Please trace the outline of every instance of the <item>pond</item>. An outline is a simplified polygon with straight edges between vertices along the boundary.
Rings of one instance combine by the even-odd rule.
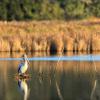
[[[99,100],[100,98],[100,56],[99,54],[95,54],[91,55],[90,54],[86,55],[55,55],[51,56],[46,54],[35,54],[37,55],[31,54],[29,52],[28,56],[30,61],[29,68],[27,72],[30,76],[30,78],[28,79],[16,79],[16,77],[18,66],[20,62],[22,59],[21,57],[23,53],[12,53],[14,54],[6,53],[0,53],[0,100]]]

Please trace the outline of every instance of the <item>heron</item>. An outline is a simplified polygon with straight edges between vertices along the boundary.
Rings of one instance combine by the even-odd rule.
[[[28,64],[29,62],[27,58],[27,55],[25,53],[23,56],[23,62],[20,63],[18,69],[18,73],[20,76],[24,76],[24,75],[26,72],[28,68]]]

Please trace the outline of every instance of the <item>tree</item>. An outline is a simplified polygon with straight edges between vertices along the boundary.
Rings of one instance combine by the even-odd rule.
[[[77,19],[84,18],[88,16],[93,16],[100,17],[100,0],[0,0],[0,20],[33,20],[31,19],[38,20],[43,20],[41,19],[45,20],[60,19]]]
[[[84,3],[83,3],[79,0],[67,0],[66,3],[65,9],[66,17],[67,18],[82,18],[84,16],[84,12],[85,8],[84,7]]]
[[[41,19],[51,19],[49,20],[54,19],[62,19],[64,16],[64,11],[60,6],[58,2],[51,2],[48,0],[47,1],[43,0],[42,4],[41,5],[41,10],[40,15],[41,13]]]
[[[22,20],[24,18],[24,14],[20,6],[20,2],[19,1],[21,0],[9,0],[8,4],[7,5],[7,19],[10,20]]]
[[[5,0],[1,0],[0,3],[0,19],[5,20],[7,20],[7,8],[6,10],[7,1]]]
[[[39,1],[41,0],[37,0],[33,2],[32,3],[32,12],[33,16],[32,14],[33,18],[33,19],[37,20],[41,19],[40,18],[41,4],[42,2]]]
[[[52,13],[54,18],[57,19],[64,19],[64,10],[60,7],[59,3],[56,3],[52,5]]]
[[[100,0],[92,0],[92,4],[90,5],[90,9],[92,9],[92,14],[97,17],[100,17]]]
[[[21,0],[23,1],[19,0],[21,8],[24,14],[24,19],[32,19],[33,18],[32,7],[33,3],[32,0]]]

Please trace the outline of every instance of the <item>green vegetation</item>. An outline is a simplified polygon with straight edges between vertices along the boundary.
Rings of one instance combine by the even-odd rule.
[[[93,16],[96,17],[100,17],[100,0],[0,0],[0,20],[29,20],[33,19],[36,20],[45,20],[60,19],[64,20],[69,19],[67,20],[72,19],[80,19]]]

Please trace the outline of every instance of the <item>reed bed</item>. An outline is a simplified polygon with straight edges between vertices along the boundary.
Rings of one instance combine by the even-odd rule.
[[[8,52],[17,51],[54,51],[59,52],[68,51],[72,51],[76,52],[81,51],[85,51],[89,52],[94,51],[100,51],[100,19],[95,18],[91,18],[93,19],[89,19],[80,21],[56,21],[58,20],[50,21],[23,21],[19,22],[15,21],[10,22],[4,21],[6,22],[0,22],[0,51],[10,51]]]

